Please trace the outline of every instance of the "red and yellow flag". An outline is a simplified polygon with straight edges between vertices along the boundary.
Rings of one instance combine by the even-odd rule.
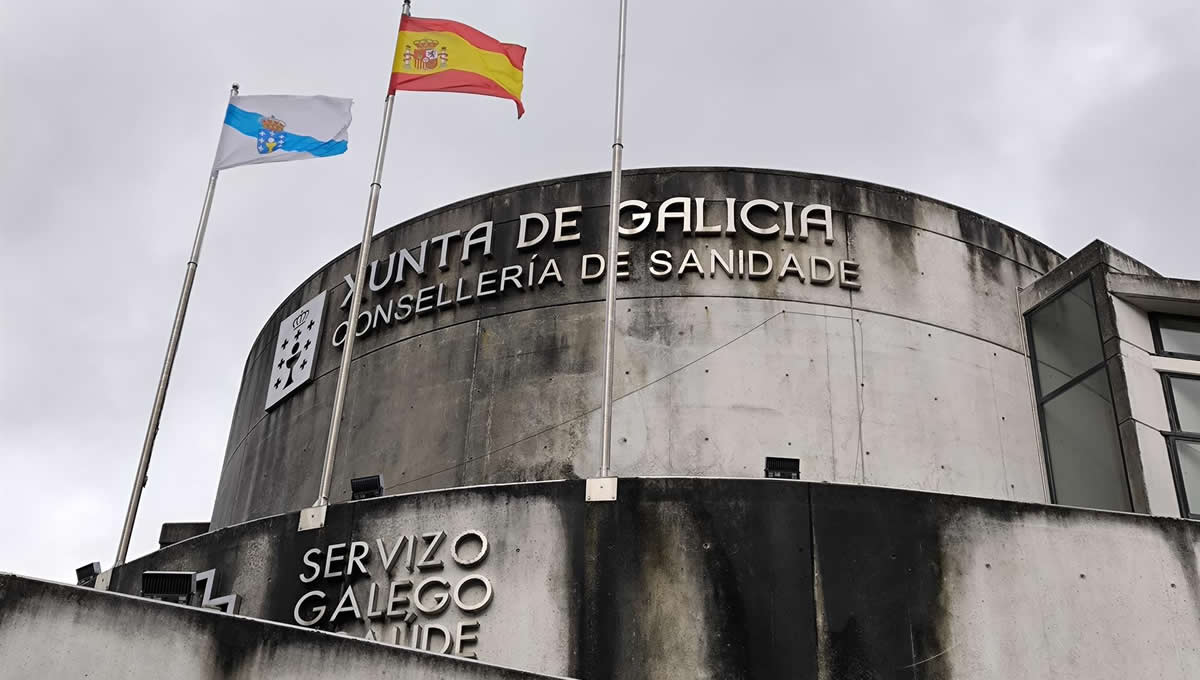
[[[390,94],[400,90],[417,91],[440,91],[488,95],[514,100],[519,118],[525,113],[521,98],[523,80],[523,64],[526,48],[518,45],[500,42],[466,25],[454,21],[404,16],[401,21],[390,83]]]

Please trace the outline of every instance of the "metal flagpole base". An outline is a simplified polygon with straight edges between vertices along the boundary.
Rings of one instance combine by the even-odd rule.
[[[328,505],[322,505],[307,507],[300,511],[298,531],[302,532],[305,531],[323,528],[325,525]]]
[[[609,502],[617,500],[618,477],[599,477],[597,478],[587,478],[586,485],[585,502]]]

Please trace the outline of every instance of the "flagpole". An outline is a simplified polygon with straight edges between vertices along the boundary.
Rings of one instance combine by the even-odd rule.
[[[158,431],[167,391],[193,285],[211,208],[219,171],[213,170],[209,178],[205,197],[190,256],[186,266],[185,276],[176,311],[148,425],[120,539],[117,553],[113,566],[120,566],[125,562],[142,492],[148,480],[148,469]],[[235,82],[231,87],[230,97],[238,95],[239,85]]]
[[[621,182],[623,143],[623,98],[626,43],[626,21],[628,0],[620,0],[614,132],[612,148],[611,191],[610,200],[605,312],[604,363],[604,386],[602,420],[602,446],[599,476],[603,478],[610,475],[611,459],[614,362],[615,305],[619,215],[621,199]]]
[[[377,212],[384,161],[394,103],[394,94],[389,93],[385,101],[385,108],[362,238],[359,251],[348,323],[349,329],[343,347],[320,483],[318,498],[312,507],[323,509],[310,515],[301,514],[300,530],[318,528],[324,525],[323,507],[328,506],[335,456],[356,335],[354,331],[360,311],[366,267]],[[410,0],[404,0],[402,16],[410,16]]]

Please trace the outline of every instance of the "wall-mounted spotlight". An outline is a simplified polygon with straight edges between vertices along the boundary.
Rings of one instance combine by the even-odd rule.
[[[141,596],[146,598],[186,605],[192,604],[196,590],[196,572],[168,571],[144,571],[141,577]]]
[[[75,569],[77,580],[77,585],[87,587],[93,587],[98,576],[101,572],[101,566],[99,562],[94,562]]]
[[[383,482],[381,474],[362,477],[351,479],[352,500],[358,500],[382,496],[383,492]]]
[[[800,470],[799,459],[791,458],[765,457],[765,477],[775,479],[799,479],[800,475]]]

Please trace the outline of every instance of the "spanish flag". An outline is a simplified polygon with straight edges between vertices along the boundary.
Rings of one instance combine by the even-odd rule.
[[[389,91],[437,91],[479,94],[512,99],[516,104],[519,119],[524,113],[521,97],[523,81],[523,64],[526,48],[515,44],[503,43],[468,26],[454,21],[403,16],[401,20]]]

